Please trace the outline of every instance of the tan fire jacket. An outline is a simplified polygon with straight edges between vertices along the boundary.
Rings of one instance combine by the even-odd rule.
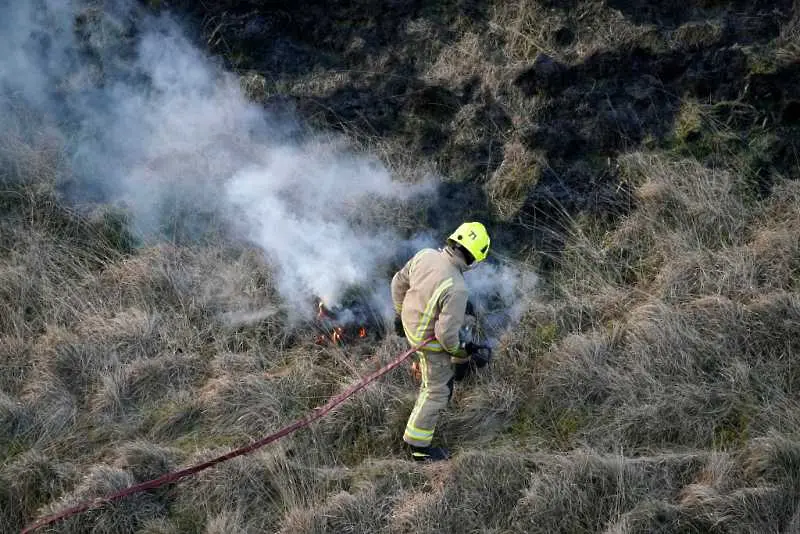
[[[461,257],[447,247],[441,250],[422,249],[392,278],[391,289],[395,311],[400,314],[407,337],[412,344],[417,344],[431,336],[437,338],[426,346],[426,351],[445,351],[456,356],[464,356],[459,348],[459,331],[464,322],[468,294],[462,272],[467,269],[467,265]]]

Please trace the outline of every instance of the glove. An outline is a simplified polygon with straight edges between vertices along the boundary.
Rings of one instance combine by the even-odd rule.
[[[456,363],[453,367],[454,373],[454,381],[460,382],[473,373],[477,369],[487,366],[491,359],[492,355],[492,348],[476,344],[472,342],[465,344],[463,351],[471,358],[468,361]]]
[[[477,368],[483,368],[491,361],[492,355],[492,350],[489,346],[484,346],[473,343],[467,343],[464,348],[471,358]]]
[[[403,324],[400,315],[396,315],[395,317],[394,324],[395,333],[399,336],[405,338],[406,336]]]
[[[488,365],[492,358],[492,349],[489,347],[481,347],[476,354],[473,355],[472,359],[475,364],[477,368],[482,368]]]

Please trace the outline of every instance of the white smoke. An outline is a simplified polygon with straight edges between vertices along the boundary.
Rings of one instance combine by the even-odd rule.
[[[277,274],[281,292],[295,313],[311,312],[309,296],[315,295],[334,305],[350,285],[371,283],[388,298],[388,283],[382,270],[403,250],[415,246],[427,238],[400,239],[388,221],[356,224],[375,202],[404,202],[421,193],[432,197],[432,183],[410,185],[397,182],[377,159],[355,153],[334,137],[302,136],[296,124],[276,119],[245,97],[235,75],[228,73],[192,44],[171,17],[146,15],[131,1],[106,2],[102,11],[71,0],[36,0],[29,2],[0,1],[0,49],[8,52],[0,56],[0,110],[23,105],[46,117],[63,131],[73,169],[73,197],[123,203],[130,211],[139,234],[151,238],[179,228],[189,236],[223,224],[260,247]],[[519,285],[507,271],[483,267],[476,279],[476,294],[487,300],[516,299]]]
[[[506,263],[488,263],[479,265],[464,274],[471,300],[475,305],[489,343],[494,345],[505,330],[518,324],[527,306],[535,296],[538,278],[534,272],[518,268]]]
[[[276,261],[281,271],[281,288],[284,294],[296,295],[310,292],[330,304],[338,301],[341,291],[349,286],[371,280],[376,265],[393,257],[401,240],[388,229],[368,228],[360,230],[349,222],[352,215],[379,197],[403,199],[427,186],[409,187],[392,181],[389,173],[375,161],[351,156],[333,149],[330,144],[308,143],[303,145],[282,147],[267,153],[259,164],[239,171],[232,178],[228,187],[228,197],[243,217],[243,226],[251,239],[262,246]]]

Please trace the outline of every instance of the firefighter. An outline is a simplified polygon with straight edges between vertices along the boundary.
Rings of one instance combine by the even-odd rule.
[[[413,346],[430,337],[436,338],[417,353],[422,380],[416,403],[407,423],[403,438],[410,448],[413,459],[419,461],[435,461],[449,459],[448,449],[430,446],[440,411],[445,408],[452,393],[453,365],[462,366],[470,361],[470,353],[460,342],[459,331],[464,323],[468,297],[463,273],[487,258],[491,241],[485,228],[480,222],[464,222],[450,235],[444,248],[438,250],[426,248],[414,255],[392,279],[391,288],[393,304],[397,315],[396,326]]]

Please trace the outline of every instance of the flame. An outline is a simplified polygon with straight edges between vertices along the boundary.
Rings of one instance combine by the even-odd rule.
[[[337,327],[335,328],[334,328],[331,334],[331,340],[334,344],[338,344],[342,341],[343,329],[342,327]]]
[[[337,323],[337,313],[328,309],[323,300],[318,298],[316,304],[317,309],[316,320],[325,333],[321,334],[316,337],[316,343],[320,345],[332,344],[335,345],[342,345],[354,338],[362,339],[367,337],[367,330],[366,326],[359,326],[356,332],[344,326],[332,326],[331,323]]]

